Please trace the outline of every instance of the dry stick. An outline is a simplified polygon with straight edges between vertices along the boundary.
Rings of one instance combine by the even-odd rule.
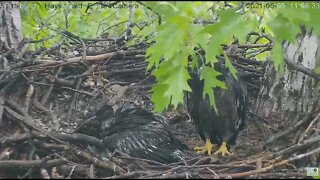
[[[72,113],[73,107],[75,105],[77,97],[78,97],[79,93],[75,93],[72,100],[71,105],[68,111],[67,118],[66,120],[69,121],[70,118]],[[82,77],[80,77],[77,82],[75,89],[78,90],[79,90],[80,86],[82,82]],[[82,74],[88,74],[92,72],[94,68],[95,67],[92,67],[88,69]]]
[[[201,164],[203,165],[198,165],[184,166],[182,167],[193,168],[204,168],[208,167],[221,168],[233,168],[244,167],[253,168],[256,166],[254,165],[236,165],[220,164]]]
[[[51,178],[47,170],[41,167],[40,170],[40,174],[41,174],[43,179],[51,179]],[[35,156],[36,160],[40,160],[40,157],[37,155]]]
[[[0,161],[0,169],[6,169],[17,168],[17,167],[21,168],[25,168],[27,169],[31,168],[50,167],[58,166],[66,163],[66,161],[62,159],[56,159],[54,160],[17,160],[6,160]]]
[[[130,172],[120,175],[119,175],[108,177],[100,178],[103,179],[129,179],[129,178],[131,179],[139,177],[141,175],[147,174],[147,172],[143,171],[133,171],[135,172]]]
[[[28,112],[29,110],[31,99],[31,97],[34,93],[34,88],[33,84],[29,84],[26,95],[25,104],[25,111]],[[30,80],[28,79],[33,80],[33,76],[32,74],[30,78],[28,78],[27,77],[28,81]],[[24,73],[23,76],[25,76]]]
[[[320,80],[320,75],[317,74],[314,70],[310,69],[309,68],[304,66],[305,65],[297,64],[299,63],[292,61],[294,60],[289,60],[288,58],[284,57],[285,62],[289,65],[288,66],[295,70],[299,71],[303,73],[312,77],[317,80]]]
[[[144,70],[147,68],[145,67],[137,67],[139,68],[125,69],[116,70],[108,71],[106,70],[93,72],[92,75],[94,75],[105,74],[107,77],[113,75],[124,73],[129,73],[138,72],[142,70]],[[74,77],[81,77],[89,75],[85,73],[84,74],[73,76]]]
[[[79,149],[75,148],[70,145],[67,144],[63,145],[56,145],[48,143],[38,143],[36,140],[34,143],[42,148],[49,149],[56,149],[65,150],[69,150],[75,154],[75,155],[79,156],[84,159],[85,159],[90,162],[96,166],[100,167],[107,170],[111,171],[117,174],[123,174],[124,170],[113,162],[109,161],[110,162],[107,162],[100,160],[86,152]],[[38,136],[40,135],[36,133],[34,135]]]
[[[10,159],[10,155],[14,152],[14,149],[10,147],[6,147],[6,149],[5,147],[1,153],[0,151],[0,160],[5,160]]]
[[[103,161],[98,159],[97,158],[92,156],[88,153],[80,150],[72,149],[71,149],[74,153],[75,154],[90,162],[96,166],[97,166],[104,169],[114,172],[114,173],[119,175],[124,173],[124,170],[120,167],[118,166],[114,163],[110,161],[109,163]]]
[[[229,174],[225,174],[219,175],[219,178],[225,178],[227,177],[238,178],[253,175],[261,173],[266,172],[275,168],[286,164],[290,162],[298,160],[312,155],[320,152],[320,147],[316,149],[314,149],[314,150],[304,154],[300,154],[296,156],[290,158],[274,164],[268,166],[258,170],[254,170],[246,172],[241,173]]]
[[[54,179],[60,179],[64,178],[64,177],[60,175],[57,171],[57,168],[55,167],[53,167],[51,171],[51,177]]]
[[[266,178],[270,179],[270,178],[274,179],[287,177],[295,177],[293,178],[302,177],[306,177],[306,173],[290,172],[271,172],[269,173],[263,173],[250,176],[250,178]]]
[[[4,108],[4,97],[2,93],[0,93],[0,127],[1,125],[2,119]]]
[[[7,144],[20,142],[23,141],[24,141],[30,138],[31,136],[31,134],[30,133],[27,133],[23,134],[14,134],[12,137],[12,135],[8,137],[4,137],[0,138],[0,142],[1,146],[3,146]]]
[[[150,179],[189,179],[191,175],[191,177],[198,175],[196,173],[184,172],[182,173],[171,174],[159,176],[153,177],[147,177]]]
[[[0,140],[0,144],[3,146],[5,144],[9,142],[9,143],[13,141],[11,140],[15,140],[17,139],[21,140],[22,139],[18,137],[21,137],[19,136],[18,135],[20,131],[19,128],[13,135],[13,137],[10,136],[10,137],[1,138]],[[13,148],[11,147],[7,147],[2,151],[4,152],[0,153],[0,160],[7,159],[9,159],[10,156],[13,152]]]
[[[269,144],[273,143],[275,140],[292,132],[298,128],[305,123],[308,122],[311,117],[311,113],[307,113],[305,117],[300,121],[294,125],[295,126],[290,127],[284,131],[282,131],[273,135],[268,139],[266,143]]]
[[[83,151],[75,149],[70,146],[70,150],[72,150],[75,154],[80,156],[85,159],[86,159],[95,165],[102,168],[113,171],[114,172],[117,174],[122,174],[123,170],[118,166],[113,163],[112,164],[108,163],[105,163],[105,162],[93,157],[89,154]],[[11,104],[15,105],[18,110],[19,108],[21,112],[22,110],[22,114],[26,114],[27,117],[22,116],[18,114],[9,108],[5,106],[5,110],[15,117],[20,120],[24,123],[37,130],[45,134],[49,137],[59,142],[68,146],[70,145],[54,137],[44,130],[41,129],[36,127],[36,126],[32,121],[31,117],[28,116],[28,114],[12,101]],[[0,164],[0,169],[1,167],[1,162]]]
[[[78,166],[71,165],[73,166],[69,165],[63,164],[65,165],[62,165],[57,167],[58,171],[62,174],[66,174],[72,171],[73,169],[73,172],[79,176],[83,177],[82,178],[86,176],[89,171],[90,166],[88,165],[76,165]]]
[[[178,167],[174,167],[170,169],[163,171],[151,174],[148,174],[143,177],[146,178],[154,176],[159,176],[163,174],[173,173],[174,172],[182,168],[182,166],[176,166]]]
[[[310,146],[316,143],[320,142],[320,136],[316,136],[316,137],[311,138],[305,141],[301,144],[296,144],[280,151],[272,154],[270,154],[264,158],[272,158],[272,161],[269,163],[266,164],[269,165],[271,163],[273,163],[282,159],[283,156],[290,153],[295,152],[299,150]]]
[[[267,44],[249,44],[239,45],[238,48],[256,48],[267,47],[271,47],[271,44],[269,43],[265,43]]]
[[[271,164],[273,162],[279,161],[278,160],[282,159],[283,156],[290,153],[295,152],[299,150],[310,146],[313,144],[320,142],[320,136],[315,136],[317,137],[310,138],[307,140],[306,140],[301,144],[296,144],[294,145],[279,151],[275,153],[271,153],[264,156],[261,156],[259,157],[263,159],[272,158]],[[230,163],[227,165],[233,165],[241,163],[245,163],[247,164],[252,163],[256,161],[257,157],[252,160],[247,160]],[[267,163],[268,166],[271,163]]]
[[[36,125],[30,117],[31,116],[22,116],[11,109],[7,107],[5,107],[5,109],[6,111],[17,119],[19,120],[30,127],[31,127],[36,130],[46,135],[56,141],[63,144],[68,144],[50,135],[47,131],[47,130],[42,129],[36,126]]]
[[[97,146],[101,148],[105,148],[103,144],[103,141],[94,137],[88,135],[77,133],[68,134],[66,133],[50,133],[50,135],[58,139],[60,139],[66,141],[71,141],[85,143],[91,145]]]
[[[129,51],[118,51],[110,53],[103,54],[94,56],[86,56],[85,61],[89,62],[92,61],[101,61],[109,58],[115,56],[115,57],[120,56],[125,56],[141,54],[145,54],[145,50],[133,50]],[[30,69],[37,68],[42,68],[47,66],[56,65],[62,65],[70,63],[76,63],[81,61],[82,59],[82,57],[72,57],[74,58],[69,58],[65,60],[56,61],[54,60],[36,60],[36,62],[40,62],[41,64],[27,67]]]
[[[60,128],[60,125],[58,121],[57,116],[49,109],[43,106],[38,100],[38,90],[35,95],[33,103],[35,106],[36,107],[47,114],[47,115],[51,120],[54,125],[54,128],[57,132]]]
[[[87,96],[93,97],[96,96],[88,92],[74,89],[69,87],[65,87],[61,86],[63,87],[58,87],[60,88],[76,92],[82,94],[86,95]],[[46,86],[52,86],[50,85],[45,83],[35,82],[30,82],[30,83]]]
[[[42,98],[41,100],[41,104],[43,105],[47,102],[48,98],[49,98],[54,86],[54,84],[53,82],[50,86],[49,90],[48,90]],[[53,79],[57,79],[58,77],[58,76],[62,70],[63,68],[63,66],[60,66],[57,71],[54,77],[56,77]]]
[[[72,111],[74,108],[77,98],[79,94],[80,93],[75,92],[77,93],[74,93],[72,101],[71,101],[69,109],[67,115],[66,120],[68,123],[72,115]],[[79,90],[79,88],[82,82],[82,78],[80,77],[77,82],[75,89],[78,90]]]
[[[308,132],[311,128],[320,118],[320,111],[317,115],[311,122],[305,131],[304,130],[303,136],[300,137],[298,141],[298,143],[302,142],[303,139],[307,137]]]

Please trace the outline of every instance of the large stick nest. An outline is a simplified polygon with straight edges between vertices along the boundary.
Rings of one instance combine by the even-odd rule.
[[[121,46],[109,39],[86,40],[85,45],[80,43],[69,46],[60,45],[34,52],[26,51],[28,45],[35,42],[23,41],[18,50],[3,47],[1,51],[0,86],[0,144],[0,178],[157,178],[225,178],[229,177],[256,178],[266,177],[270,178],[299,177],[307,176],[299,167],[308,165],[304,163],[293,164],[293,162],[303,162],[311,156],[319,152],[320,148],[313,146],[320,141],[319,137],[309,138],[311,129],[320,116],[311,114],[300,122],[284,132],[273,132],[267,129],[274,128],[267,121],[252,114],[248,121],[248,125],[239,137],[234,156],[229,158],[211,157],[200,155],[187,161],[169,164],[163,164],[142,159],[130,157],[120,152],[114,153],[97,154],[94,150],[94,146],[101,146],[101,141],[92,137],[74,132],[80,125],[90,120],[90,116],[96,109],[97,105],[104,97],[108,97],[114,108],[119,108],[126,100],[151,111],[150,95],[149,91],[155,83],[154,79],[146,70],[145,46],[140,44],[130,48]],[[270,50],[270,45],[249,44],[243,45],[234,44],[224,47],[232,62],[246,81],[251,94],[251,99],[254,100],[260,87],[262,78],[264,74],[264,64],[254,60],[254,58],[245,58],[244,54],[258,54],[266,50]],[[170,120],[175,135],[192,149],[196,145],[202,143],[190,121],[184,108],[180,107],[176,110],[169,110],[163,114]],[[298,144],[293,144],[289,141],[284,141],[283,145],[270,148],[266,145],[267,137],[274,133],[270,141],[286,136],[298,128],[303,128],[304,141]]]

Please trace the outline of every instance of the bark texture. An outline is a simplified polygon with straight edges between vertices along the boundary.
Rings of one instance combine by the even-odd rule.
[[[23,36],[22,37],[21,18],[20,11],[19,2],[7,1],[1,1],[0,4],[0,10],[1,14],[0,21],[0,38],[2,47],[7,48],[5,49],[17,48],[19,44],[22,40]]]
[[[273,119],[290,120],[292,123],[302,118],[306,113],[314,110],[314,108],[319,108],[319,93],[315,87],[316,83],[315,79],[299,71],[292,69],[286,63],[283,74],[276,72],[270,62],[270,64],[266,71],[265,80],[255,104],[255,112],[260,116],[269,119]],[[297,39],[297,45],[291,44],[287,42],[283,44],[284,56],[288,61],[292,61],[304,66],[312,70],[320,64],[320,48],[319,39],[315,36],[305,36]]]

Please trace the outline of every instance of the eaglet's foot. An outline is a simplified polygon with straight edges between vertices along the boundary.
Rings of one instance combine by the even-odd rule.
[[[210,141],[209,139],[206,139],[206,143],[205,146],[199,147],[195,147],[194,150],[196,150],[198,154],[201,153],[206,153],[207,151],[208,155],[211,155],[212,154],[212,150],[214,146]]]
[[[220,147],[214,154],[216,155],[220,153],[222,153],[220,154],[224,157],[226,155],[232,155],[232,153],[228,151],[228,149],[226,143],[227,142],[223,142]]]

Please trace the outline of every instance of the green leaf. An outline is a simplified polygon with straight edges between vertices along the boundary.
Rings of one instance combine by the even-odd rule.
[[[154,65],[157,68],[159,64],[161,58],[167,59],[171,58],[183,48],[185,38],[189,35],[188,31],[189,23],[189,19],[181,16],[175,16],[170,18],[168,22],[159,27],[158,35],[157,35],[155,39],[156,43],[147,49],[146,56],[151,56],[148,60],[149,64],[148,65],[147,70],[151,69]]]
[[[177,66],[167,73],[171,74],[170,75],[163,83],[168,85],[168,88],[164,94],[165,97],[171,97],[171,104],[175,105],[174,106],[175,109],[179,103],[183,102],[184,92],[185,91],[191,92],[191,88],[189,86],[187,82],[190,77],[190,76],[187,70],[184,66]]]
[[[220,11],[218,12],[219,18],[220,19],[218,23],[210,25],[205,26],[200,32],[200,34],[210,34],[212,35],[212,39],[210,43],[208,45],[204,45],[204,48],[206,52],[206,58],[207,62],[211,62],[212,63],[216,62],[215,57],[223,52],[222,47],[221,49],[221,44],[227,44],[231,43],[233,39],[233,35],[235,35],[239,40],[240,41],[244,41],[246,37],[247,32],[251,31],[255,28],[259,26],[257,20],[253,19],[250,21],[245,22],[241,17],[242,16],[238,13],[237,13],[230,9],[231,10]]]
[[[206,63],[210,63],[209,62],[213,63],[217,62],[216,56],[222,54],[223,52],[223,51],[219,42],[219,41],[221,42],[222,40],[218,38],[214,40],[216,40],[217,41],[213,41],[209,43],[210,44],[203,47],[206,53],[205,56]]]
[[[212,68],[205,66],[201,69],[200,79],[205,81],[204,82],[203,96],[205,99],[207,95],[208,96],[211,107],[217,112],[218,112],[218,110],[215,103],[215,99],[214,92],[213,88],[220,88],[225,89],[226,87],[224,83],[224,82],[218,80],[217,77],[217,76],[221,75],[221,73],[217,71],[216,71]]]
[[[272,50],[271,61],[272,61],[274,66],[277,71],[281,71],[279,72],[282,73],[284,69],[284,60],[282,48],[282,42],[280,40],[276,40],[274,46]]]
[[[192,61],[191,68],[195,68],[199,67],[198,57],[199,59],[200,57],[199,58],[198,55],[194,53],[192,56]]]
[[[158,102],[154,101],[157,111],[161,111],[167,107],[171,103],[176,108],[178,104],[183,102],[184,91],[191,91],[191,90],[187,82],[190,78],[190,75],[188,74],[187,67],[188,53],[185,52],[177,53],[174,57],[166,61],[162,62],[160,66],[155,70],[153,74],[157,79],[157,84],[156,86],[160,85],[163,92],[156,92],[160,89],[154,89],[153,92],[152,97],[155,96],[154,98],[160,98],[157,96],[161,96],[165,99],[170,101],[166,101],[167,103],[162,103],[158,104]]]
[[[153,74],[157,79],[157,81],[161,82],[165,81],[170,74],[169,75],[168,71],[171,71],[173,67],[174,69],[173,60],[172,59],[165,61],[161,63],[160,67],[154,70]]]
[[[314,72],[320,75],[320,67],[317,67],[317,69],[316,67],[314,71],[316,71]]]
[[[225,60],[225,64],[226,66],[229,70],[232,75],[235,79],[238,79],[237,73],[238,73],[236,69],[231,63],[230,59],[229,58],[224,51],[223,55],[224,53]]]
[[[152,95],[150,100],[154,103],[154,111],[156,112],[160,112],[164,110],[170,102],[170,97],[164,96],[164,94],[166,91],[168,87],[168,85],[166,84],[158,84],[151,89]]]
[[[299,31],[299,29],[297,26],[293,25],[292,24],[289,19],[283,16],[281,12],[275,19],[275,20],[269,23],[270,26],[272,31],[273,32],[276,39],[281,40],[287,40],[291,43],[295,44],[296,40],[296,35]]]

